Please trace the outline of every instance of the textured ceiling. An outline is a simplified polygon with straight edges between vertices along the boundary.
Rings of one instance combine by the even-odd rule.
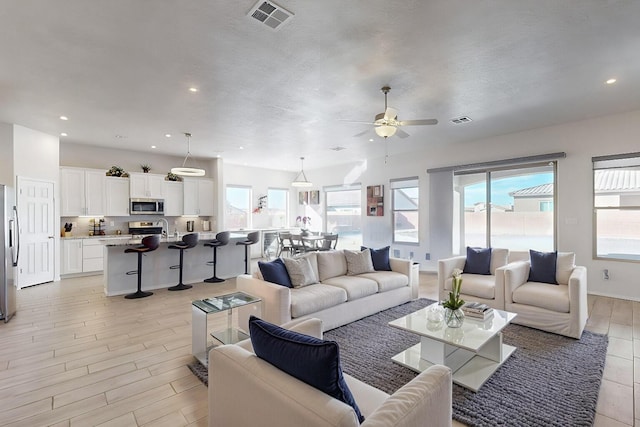
[[[385,0],[323,1],[278,0],[278,4],[296,15],[276,32],[246,15],[256,2],[249,0],[135,0],[24,0],[3,2],[0,23],[0,121],[19,124],[51,134],[69,133],[62,141],[145,151],[155,144],[158,152],[184,156],[187,147],[182,132],[192,132],[191,153],[199,158],[220,155],[230,163],[290,170],[299,169],[298,157],[305,156],[305,170],[384,153],[384,143],[368,125],[349,121],[370,121],[385,108],[381,86],[390,85],[389,104],[399,110],[399,120],[438,118],[438,126],[403,127],[410,137],[388,139],[390,152],[424,149],[436,144],[449,144],[640,108],[640,1],[574,0],[513,1],[443,0],[391,2]],[[473,122],[455,125],[451,118],[469,116]],[[615,85],[603,84],[610,76],[619,79]],[[347,148],[338,152],[329,149],[338,146]]]

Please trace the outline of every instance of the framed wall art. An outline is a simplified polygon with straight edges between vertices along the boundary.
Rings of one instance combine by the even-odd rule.
[[[367,216],[384,216],[384,185],[378,185],[376,186],[367,186]]]
[[[299,201],[299,205],[308,205],[309,203],[309,192],[307,191],[302,191],[298,192]]]
[[[314,190],[309,192],[309,204],[312,205],[319,205],[320,203],[320,191],[318,190]]]

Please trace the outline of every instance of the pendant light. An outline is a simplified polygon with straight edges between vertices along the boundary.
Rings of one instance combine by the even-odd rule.
[[[186,167],[186,162],[190,155],[190,143],[191,133],[184,133],[187,139],[187,145],[188,143],[187,152],[182,167],[175,167],[171,169],[171,173],[181,176],[205,176],[205,169]]]
[[[301,170],[298,174],[294,180],[291,185],[294,187],[311,187],[313,184],[309,181],[308,180],[305,173],[304,172],[303,167],[304,157],[300,157],[301,161]]]

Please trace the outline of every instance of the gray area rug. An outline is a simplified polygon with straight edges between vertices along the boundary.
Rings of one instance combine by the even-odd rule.
[[[453,384],[453,418],[470,426],[589,426],[593,424],[608,342],[607,336],[585,331],[580,340],[573,339],[517,325],[509,325],[503,332],[504,343],[516,346],[517,350],[477,393]],[[433,301],[420,299],[384,311],[325,333],[324,338],[339,342],[343,371],[390,394],[415,377],[416,373],[392,362],[390,358],[402,350],[418,343],[419,339],[416,335],[387,326],[388,322],[424,307]]]
[[[463,423],[472,426],[589,426],[593,424],[608,342],[607,336],[585,331],[581,339],[576,340],[517,325],[509,325],[503,332],[504,342],[516,346],[517,350],[477,393],[453,384],[453,418]],[[339,342],[343,371],[364,382],[391,394],[416,376],[415,372],[392,362],[390,357],[419,342],[418,336],[387,326],[388,322],[417,310],[434,301],[420,299],[381,312],[325,333],[324,338]],[[197,361],[188,366],[195,375],[207,385],[207,370]]]

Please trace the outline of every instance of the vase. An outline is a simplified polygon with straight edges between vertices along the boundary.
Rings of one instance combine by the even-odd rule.
[[[450,309],[445,307],[444,319],[447,326],[451,328],[457,328],[461,327],[464,321],[464,315],[463,311],[459,308],[455,310]]]

